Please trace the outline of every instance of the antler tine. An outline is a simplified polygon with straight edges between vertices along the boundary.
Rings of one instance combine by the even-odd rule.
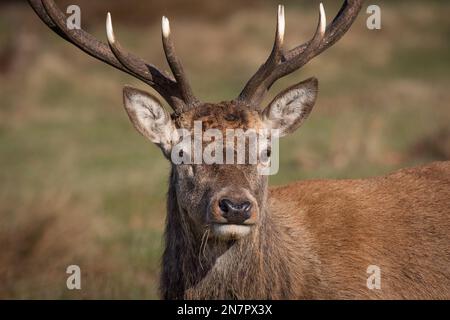
[[[321,44],[324,38],[326,29],[326,17],[324,8],[322,2],[319,5],[319,15],[318,22],[315,33],[311,40],[306,43],[306,46],[301,55],[298,54],[290,58],[286,58],[286,64],[282,65],[276,70],[271,74],[268,80],[273,81],[269,86],[278,79],[298,69],[304,65],[315,56],[318,54],[317,50]]]
[[[109,45],[99,41],[89,33],[81,29],[75,29],[71,30],[67,27],[64,14],[59,9],[53,0],[28,0],[28,2],[43,22],[57,34],[83,51],[92,56],[106,63],[143,81],[155,89],[169,104],[177,113],[186,108],[186,103],[181,95],[178,83],[172,78],[161,71],[156,67],[133,55],[125,52],[116,41],[114,46]],[[111,25],[111,34],[113,34]]]
[[[66,40],[69,40],[66,36],[58,27],[48,15],[43,5],[42,4],[41,0],[28,0],[29,3],[32,8],[42,21],[51,29],[58,35]]]
[[[39,0],[28,0],[33,9],[45,24],[64,39],[72,43],[88,54],[113,66],[120,70],[127,72],[115,58],[106,45],[98,41],[88,33],[82,30],[69,30],[74,34],[70,37],[65,22],[61,23],[64,19],[63,14],[56,7],[53,1]]]
[[[165,54],[167,60],[170,68],[179,86],[181,95],[186,103],[191,106],[193,105],[197,105],[199,102],[193,93],[188,81],[182,65],[180,60],[176,54],[174,45],[170,35],[171,34],[169,21],[167,17],[163,16],[162,19],[162,41]]]
[[[362,0],[346,0],[338,13],[327,29],[326,24],[326,18],[324,9],[321,2],[319,6],[319,21],[314,35],[311,40],[281,55],[281,59],[274,63],[273,55],[273,51],[266,61],[251,78],[247,83],[237,99],[237,100],[257,107],[261,102],[264,96],[276,80],[291,73],[300,68],[313,58],[318,55],[339,40],[350,27],[360,10],[362,5]],[[274,48],[277,45],[275,40]]]
[[[255,93],[255,92],[249,88],[259,89],[252,85],[258,83],[263,83],[266,78],[269,77],[276,67],[284,58],[283,46],[285,29],[285,22],[284,5],[278,5],[277,22],[274,43],[271,53],[265,62],[261,65],[257,71],[248,82],[238,98],[239,101],[247,101],[251,103],[252,97]]]
[[[362,0],[345,0],[339,11],[333,20],[330,24],[326,29],[325,39],[322,43],[317,49],[317,54],[319,54],[338,41],[348,30],[356,18],[361,8],[362,4]],[[298,46],[291,50],[286,54],[286,59],[291,59],[296,56],[301,55],[308,45],[308,42]]]
[[[274,45],[271,54],[271,60],[272,60],[277,63],[281,60],[283,54],[282,49],[283,51],[283,47],[285,28],[285,21],[284,6],[279,4],[278,9],[277,20],[277,24]]]
[[[152,86],[157,91],[173,106],[175,111],[180,112],[184,110],[186,106],[179,91],[178,84],[168,76],[164,74],[155,67],[148,64],[141,59],[136,57],[130,53],[126,52],[115,37],[112,22],[111,15],[108,11],[106,22],[106,33],[109,46],[113,54],[122,65],[136,77]],[[154,81],[157,77],[158,81]]]

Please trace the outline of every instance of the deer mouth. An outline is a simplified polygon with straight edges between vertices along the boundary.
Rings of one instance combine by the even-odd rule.
[[[253,224],[239,224],[219,223],[213,223],[211,226],[212,233],[218,238],[223,240],[240,239],[248,235],[251,231]]]

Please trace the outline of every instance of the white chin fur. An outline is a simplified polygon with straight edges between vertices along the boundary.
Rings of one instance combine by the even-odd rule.
[[[249,234],[251,230],[251,226],[246,225],[226,224],[214,224],[212,228],[213,234],[219,238],[226,240],[231,239],[238,239],[243,237]]]

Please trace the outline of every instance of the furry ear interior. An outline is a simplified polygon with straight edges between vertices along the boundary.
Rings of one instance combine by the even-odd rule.
[[[263,119],[268,128],[278,129],[280,137],[284,136],[293,132],[300,127],[300,126],[310,113],[316,101],[318,90],[318,80],[315,78],[310,78],[288,88],[277,95],[263,112]]]
[[[170,150],[172,143],[172,138],[175,131],[175,127],[168,112],[163,107],[157,98],[146,92],[129,86],[124,86],[123,93],[124,107],[130,119],[137,131],[154,143],[158,145],[166,152]]]

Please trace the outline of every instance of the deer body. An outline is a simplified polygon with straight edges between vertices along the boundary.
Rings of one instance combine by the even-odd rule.
[[[265,143],[244,148],[249,154],[244,160],[223,164],[215,156],[224,153],[233,155],[243,148],[221,144],[223,139],[209,136],[212,132],[225,136],[228,130],[258,130],[263,132],[262,141],[285,136],[298,129],[311,112],[318,94],[318,79],[312,78],[300,82],[279,93],[266,107],[262,105],[263,98],[275,81],[295,71],[338,41],[354,22],[362,4],[362,0],[347,0],[331,23],[327,26],[324,8],[320,4],[317,28],[311,40],[290,50],[284,48],[285,19],[283,6],[279,5],[274,44],[269,56],[247,83],[237,98],[219,103],[202,103],[194,95],[174,48],[168,18],[162,18],[162,43],[173,77],[123,49],[114,35],[110,13],[106,21],[108,44],[99,41],[82,29],[68,30],[63,14],[52,0],[28,0],[37,14],[52,30],[90,55],[145,82],[158,92],[174,111],[171,115],[155,97],[139,89],[125,87],[123,93],[125,110],[137,131],[160,148],[163,154],[172,163],[167,205],[168,210],[160,291],[164,299],[214,299],[235,298],[239,299],[356,298],[450,298],[450,235],[450,162],[400,171],[385,177],[362,180],[322,181],[307,181],[268,190],[268,176],[263,174],[271,163],[272,147]],[[214,161],[190,162],[191,155],[196,153],[196,146],[184,145],[184,133],[193,134],[199,122],[202,128],[198,144],[202,148],[207,140],[214,150]],[[378,266],[381,272],[381,289],[367,287],[368,266]],[[249,161],[252,149],[258,157],[256,162]]]
[[[387,176],[360,180],[328,180],[304,181],[270,189],[267,200],[265,221],[257,232],[242,241],[226,244],[219,248],[215,242],[206,247],[206,253],[199,252],[201,238],[197,238],[197,243],[184,243],[183,239],[195,240],[196,236],[183,228],[182,216],[176,207],[176,195],[169,189],[168,202],[169,207],[161,289],[162,297],[171,299],[182,298],[207,299],[367,299],[377,298],[390,299],[450,298],[450,162],[438,162],[427,166],[401,170]],[[381,289],[369,290],[365,284],[369,275],[365,272],[370,264],[381,267]],[[199,256],[204,262],[200,267]]]

